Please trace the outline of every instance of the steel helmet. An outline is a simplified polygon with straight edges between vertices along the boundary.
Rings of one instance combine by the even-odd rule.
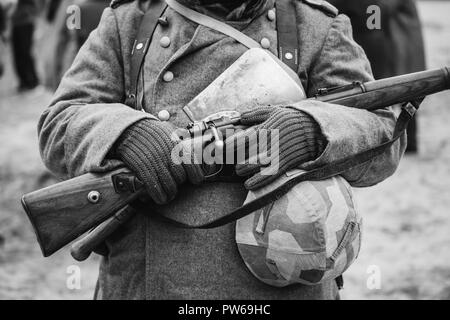
[[[293,284],[315,285],[325,281],[337,278],[354,262],[360,252],[362,219],[356,210],[352,190],[346,180],[339,176],[327,180],[304,182],[297,185],[281,198],[269,206],[238,221],[236,229],[236,240],[240,254],[249,270],[261,281],[272,286],[283,287]],[[246,202],[252,201],[275,186],[272,184],[255,192],[250,192]],[[298,169],[285,175],[275,183],[279,185],[286,182],[290,175],[301,174]]]

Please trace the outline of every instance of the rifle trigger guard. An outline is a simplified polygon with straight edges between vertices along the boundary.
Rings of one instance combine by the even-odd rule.
[[[112,176],[112,180],[116,194],[131,193],[135,193],[139,191],[143,188],[143,185],[133,174],[129,173],[119,173],[119,174]]]

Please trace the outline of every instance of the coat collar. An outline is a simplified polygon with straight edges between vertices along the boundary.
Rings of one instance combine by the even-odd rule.
[[[273,0],[257,0],[235,1],[237,5],[230,8],[230,1],[210,0],[176,0],[179,2],[199,12],[207,15],[219,20],[231,22],[242,22],[252,20],[260,15],[271,5],[273,6]]]

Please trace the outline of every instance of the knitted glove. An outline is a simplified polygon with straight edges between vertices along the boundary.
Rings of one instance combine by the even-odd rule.
[[[241,123],[246,126],[254,126],[246,131],[242,131],[226,141],[227,148],[232,142],[238,154],[237,158],[239,162],[236,166],[236,171],[239,176],[245,177],[254,175],[245,182],[246,189],[254,190],[267,185],[286,172],[306,162],[317,159],[324,150],[327,142],[321,131],[319,126],[312,117],[305,113],[292,108],[276,107],[260,107],[242,114]],[[259,146],[258,151],[255,145],[252,146],[249,140],[241,139],[245,136],[252,136],[257,137]],[[261,137],[267,139],[266,148],[262,148]],[[272,133],[278,138],[278,144],[272,142]],[[245,154],[245,161],[239,161],[239,155]],[[273,166],[275,160],[279,166]],[[277,149],[272,151],[272,145]]]
[[[172,135],[175,128],[166,122],[160,122],[155,120],[145,119],[138,122],[126,130],[122,135],[117,144],[116,151],[117,156],[130,168],[145,185],[148,194],[156,204],[166,204],[174,199],[178,191],[178,187],[188,181],[195,184],[202,183],[204,176],[201,166],[196,164],[176,164],[172,161],[171,156],[172,150],[181,141]]]

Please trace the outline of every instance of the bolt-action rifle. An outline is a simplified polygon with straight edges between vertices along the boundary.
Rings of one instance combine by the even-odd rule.
[[[72,250],[73,257],[78,260],[85,260],[98,245],[136,213],[129,205],[145,194],[143,185],[135,175],[125,168],[105,174],[88,174],[24,195],[22,199],[23,206],[34,228],[39,243],[44,256],[49,256],[89,231],[93,229],[87,236],[73,245]],[[415,73],[363,83],[355,82],[341,87],[322,89],[312,99],[371,111],[409,102],[419,103],[427,96],[450,88],[450,68],[439,69]],[[202,143],[215,143],[219,148],[223,146],[217,131],[239,125],[239,112],[219,112],[200,121],[194,119],[187,129],[195,136],[201,131],[202,135]],[[188,107],[185,113],[193,117]]]

